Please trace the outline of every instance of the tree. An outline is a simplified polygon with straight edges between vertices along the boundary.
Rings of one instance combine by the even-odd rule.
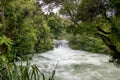
[[[119,28],[118,26],[120,25],[118,20],[120,15],[119,14],[118,4],[120,4],[119,0],[115,1],[109,0],[108,2],[104,2],[107,0],[102,1],[96,0],[82,0],[79,6],[77,16],[78,16],[78,20],[77,18],[78,22],[80,19],[82,22],[86,21],[90,21],[92,23],[96,21],[97,22],[93,24],[97,30],[96,35],[100,37],[108,48],[112,51],[113,51],[112,57],[114,61],[115,61],[119,62],[120,60],[120,53],[119,48],[120,46],[117,44],[120,44],[120,40],[119,42],[120,38],[119,36],[120,34]],[[108,29],[108,30],[105,28],[106,26]],[[100,22],[103,21],[105,22]]]
[[[44,2],[49,3],[56,3],[58,5],[62,5],[61,9],[62,13],[65,13],[69,18],[70,16],[70,20],[74,23],[71,25],[75,28],[73,28],[74,32],[76,32],[76,30],[80,32],[79,30],[82,28],[80,28],[81,23],[90,23],[90,24],[92,28],[90,29],[89,30],[93,31],[96,36],[100,36],[98,37],[101,38],[104,43],[113,53],[112,55],[113,61],[115,61],[119,62],[120,60],[120,39],[119,34],[120,36],[120,30],[119,25],[120,25],[119,21],[120,15],[120,1],[118,0],[80,0],[82,1],[78,0],[72,0],[72,1],[70,0],[66,2],[66,0],[62,1],[64,2],[57,0],[58,1],[54,0],[50,1],[48,0],[44,0]],[[74,5],[77,4],[76,6]]]
[[[5,18],[2,25],[1,35],[4,35],[9,38],[13,40],[14,41],[14,45],[12,45],[11,55],[12,53],[16,58],[16,56],[21,57],[24,55],[37,52],[42,52],[48,50],[52,48],[52,38],[51,36],[49,27],[47,26],[47,22],[45,20],[45,16],[42,11],[40,7],[33,1],[17,0],[18,1],[13,1],[8,3],[8,4],[4,6],[4,12],[5,12],[4,16]]]

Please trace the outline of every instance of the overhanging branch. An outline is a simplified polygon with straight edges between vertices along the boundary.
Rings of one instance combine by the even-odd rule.
[[[107,32],[100,28],[101,27],[96,27],[98,31],[103,33],[104,34],[110,34],[110,32]]]

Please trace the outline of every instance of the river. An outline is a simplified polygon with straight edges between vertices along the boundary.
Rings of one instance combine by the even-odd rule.
[[[31,63],[33,64],[36,64],[42,72],[48,73],[53,70],[55,69],[56,64],[57,64],[55,77],[56,79],[57,80],[120,80],[120,68],[115,66],[114,64],[108,62],[108,61],[110,57],[106,55],[102,54],[97,54],[84,51],[77,50],[73,50],[67,45],[67,41],[66,40],[62,40],[60,41],[54,40],[55,46],[56,47],[52,50],[41,54],[35,54],[32,61],[31,59]]]

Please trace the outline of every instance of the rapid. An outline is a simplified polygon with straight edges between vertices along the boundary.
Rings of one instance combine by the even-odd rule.
[[[55,77],[56,80],[120,80],[120,68],[115,66],[113,63],[109,63],[109,56],[104,54],[97,54],[84,51],[76,50],[72,50],[68,45],[68,41],[64,40],[54,40],[54,44],[55,46],[53,50],[40,54],[35,54],[33,58],[34,59],[30,61],[32,65],[33,64],[36,64],[42,72],[47,73],[49,73],[56,68],[56,72]]]

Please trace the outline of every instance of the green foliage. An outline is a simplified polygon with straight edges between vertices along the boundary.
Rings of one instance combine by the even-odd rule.
[[[63,2],[58,0],[57,1],[53,0],[51,1],[45,0],[44,2],[48,4],[53,2],[54,3],[61,6],[60,12],[66,15],[72,22],[72,24],[67,28],[67,32],[72,33],[73,35],[73,37],[70,39],[74,42],[78,42],[75,44],[78,45],[77,43],[84,43],[84,45],[86,44],[97,48],[97,46],[104,48],[105,44],[110,50],[107,50],[109,51],[111,50],[113,52],[112,56],[116,61],[116,59],[120,60],[120,53],[119,48],[120,40],[119,42],[120,36],[119,38],[120,33],[119,29],[118,25],[119,26],[120,7],[120,1],[118,0],[79,0],[70,0],[68,1],[64,0]],[[80,35],[78,39],[78,37],[74,39],[74,36],[76,36],[77,32]],[[54,18],[51,22],[50,20],[51,25],[56,22]],[[101,39],[100,41],[99,39],[100,37]],[[83,40],[80,39],[82,38]],[[91,44],[88,43],[90,42]],[[94,35],[95,33],[95,37]],[[99,38],[98,37],[99,35]],[[104,53],[104,50],[103,51]]]
[[[2,50],[6,49],[6,53],[7,52],[11,51],[11,46],[13,45],[13,41],[9,38],[8,38],[4,35],[0,37],[0,45],[1,49],[4,49]],[[5,52],[0,51],[3,53]]]
[[[17,63],[12,63],[4,65],[3,67],[3,64],[0,68],[0,80],[54,80],[55,70],[53,71],[51,75],[47,77],[47,75],[43,74],[36,65],[30,65],[29,61],[27,61],[26,65],[23,65],[22,61],[20,65],[15,64]]]
[[[56,39],[57,35],[58,37],[61,32],[61,29],[60,22],[57,21],[59,20],[57,20],[53,17],[49,17],[48,20],[48,27],[49,25],[51,29],[51,33],[53,33]]]
[[[120,7],[119,9],[120,5],[120,0],[109,0],[110,5],[113,9],[114,7],[116,11],[115,15],[120,17]]]
[[[88,21],[86,20],[91,20],[98,15],[101,11],[100,7],[103,7],[101,5],[101,1],[99,0],[82,0],[81,3],[80,2],[77,12],[78,10],[77,14],[76,18],[78,19],[76,20]]]
[[[104,0],[103,2],[98,0],[82,0],[78,9],[78,13],[77,14],[79,15],[76,15],[80,17],[76,18],[79,20],[77,21],[81,20],[81,22],[85,22],[90,21],[91,24],[97,29],[94,33],[98,35],[96,36],[99,36],[107,47],[113,52],[112,57],[114,61],[118,61],[119,63],[120,58],[119,43],[120,43],[119,38],[120,40],[119,35],[119,21],[118,21],[120,13],[119,15],[119,13],[120,11],[118,7],[119,7],[120,0],[119,2],[119,0],[113,1],[114,0],[109,0],[107,4]],[[106,13],[115,13],[113,14],[107,15]],[[92,27],[91,31],[93,29]]]
[[[116,17],[111,20],[114,22],[115,26],[111,28],[112,30],[110,35],[109,36],[109,37],[114,45],[116,45],[116,47],[119,53],[120,51],[120,35],[119,37],[120,33],[120,27],[119,29],[120,24],[119,18],[120,19],[118,16],[116,19]]]
[[[44,51],[49,50],[53,48],[52,39],[52,34],[50,33],[50,29],[47,25],[47,22],[45,21],[42,22],[43,24],[39,26],[38,30],[40,31],[36,33],[38,33],[37,36],[38,41],[37,42],[35,45],[35,49],[37,53],[42,52],[46,52]]]
[[[43,13],[40,7],[33,1],[32,1],[16,0],[18,1],[13,1],[8,3],[8,4],[4,6],[5,15],[5,19],[3,23],[2,29],[3,29],[1,34],[3,34],[10,38],[14,41],[14,45],[12,47],[11,53],[15,55],[16,56],[22,57],[24,55],[33,53],[38,52],[42,52],[48,50],[52,48],[52,34],[50,33],[50,29],[47,25],[47,22],[45,20],[45,15],[43,15]]]
[[[4,66],[8,63],[8,59],[6,58],[7,57],[1,54],[0,55],[0,66],[1,68],[3,64]]]
[[[7,73],[7,76],[9,80],[41,80],[39,79],[40,75],[40,72],[36,65],[32,65],[30,70],[30,65],[27,61],[27,63],[24,67],[22,64],[20,65],[19,66],[14,63],[11,65],[11,69],[8,68],[7,71],[8,69]],[[9,66],[9,65],[8,64],[8,66]]]
[[[11,62],[13,60],[13,56],[15,55],[11,54],[11,53],[13,42],[13,40],[9,39],[11,38],[8,38],[4,35],[3,34],[0,38],[0,59],[1,63],[0,64],[5,64],[3,63]]]
[[[18,35],[19,39],[18,42],[19,40],[18,44],[19,42],[19,46],[17,48],[19,49],[19,53],[20,52],[23,54],[34,53],[35,51],[34,50],[35,44],[37,41],[37,36],[36,38],[37,34],[37,29],[33,26],[35,25],[31,25],[34,24],[32,19],[25,19],[25,20],[21,26],[21,28],[19,32],[19,37]]]
[[[1,0],[1,4],[2,6],[6,5],[10,2],[14,0]]]
[[[47,23],[51,30],[51,32],[54,36],[54,39],[60,39],[60,36],[62,39],[62,36],[66,35],[65,31],[66,33],[66,26],[70,25],[70,21],[69,21],[66,19],[62,18],[56,14],[52,13],[51,12],[48,16]]]
[[[97,38],[94,34],[96,34],[94,33],[98,31],[97,30],[95,26],[93,24],[95,24],[95,22],[92,24],[90,23],[92,22],[85,21],[87,22],[83,22],[78,25],[74,24],[67,27],[67,32],[71,34],[74,34],[72,35],[68,38],[70,47],[74,49],[80,50],[91,51],[89,52],[100,53],[108,53],[107,49],[108,51],[108,49],[103,43],[101,39]],[[97,20],[96,22],[98,22]]]
[[[97,38],[96,39],[94,35],[82,34],[83,35],[77,34],[76,34],[76,35],[73,36],[73,34],[69,39],[69,44],[72,49],[81,50],[89,51],[95,53],[108,53],[108,49],[103,43],[101,39]]]

